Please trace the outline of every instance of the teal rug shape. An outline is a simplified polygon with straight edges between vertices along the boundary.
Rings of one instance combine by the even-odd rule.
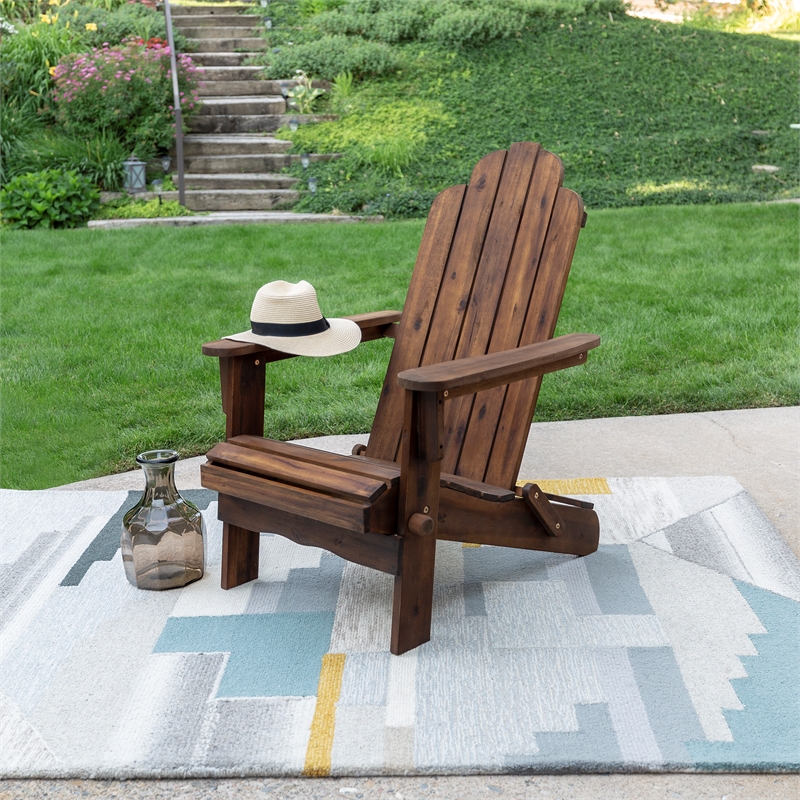
[[[170,618],[153,649],[155,653],[177,652],[230,653],[216,697],[259,697],[316,696],[322,657],[328,651],[334,618],[334,612],[303,612],[232,616]]]
[[[736,678],[731,681],[745,709],[725,711],[726,719],[734,737],[733,742],[686,742],[697,768],[738,769],[743,763],[752,770],[800,769],[800,604],[762,589],[737,581],[737,586],[768,632],[751,637],[759,655],[742,657],[747,674],[747,678]]]

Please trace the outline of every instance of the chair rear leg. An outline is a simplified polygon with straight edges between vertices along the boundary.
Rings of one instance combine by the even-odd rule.
[[[260,533],[248,530],[228,523],[223,523],[223,532],[221,587],[224,589],[230,589],[257,578],[259,566],[259,549]]]
[[[395,577],[391,641],[391,652],[395,655],[400,655],[430,640],[436,542],[436,537],[432,535],[421,536],[408,533],[403,539],[400,561],[400,573]]]

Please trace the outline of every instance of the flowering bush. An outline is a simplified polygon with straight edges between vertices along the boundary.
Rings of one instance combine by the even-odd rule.
[[[74,32],[63,19],[59,21],[59,14],[45,15],[30,24],[18,26],[16,33],[11,34],[4,28],[2,46],[0,50],[0,93],[4,104],[12,106],[21,112],[47,113],[51,104],[52,79],[48,71],[63,57],[76,50]]]
[[[104,134],[113,135],[129,148],[140,150],[140,156],[153,150],[166,149],[171,145],[175,129],[169,47],[160,40],[152,39],[146,43],[141,40],[128,41],[119,47],[94,48],[90,53],[70,55],[60,61],[54,72],[56,87],[54,96],[58,109],[58,119],[68,133],[89,138]],[[184,128],[199,106],[197,91],[199,71],[189,56],[182,54],[178,56],[178,77]]]

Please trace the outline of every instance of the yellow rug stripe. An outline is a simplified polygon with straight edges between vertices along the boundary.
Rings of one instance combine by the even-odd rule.
[[[575,479],[551,480],[521,479],[517,481],[516,486],[523,486],[527,483],[534,482],[538,484],[542,491],[553,494],[564,495],[570,495],[574,494],[581,495],[612,494],[606,478],[573,478]]]
[[[340,695],[346,654],[328,653],[322,657],[322,666],[319,679],[317,701],[309,738],[303,774],[308,777],[327,777],[331,772],[331,756],[334,737],[336,704]]]

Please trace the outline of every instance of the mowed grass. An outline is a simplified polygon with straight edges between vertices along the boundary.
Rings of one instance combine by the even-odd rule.
[[[3,232],[2,237],[2,487],[39,489],[134,467],[135,454],[151,447],[173,447],[186,456],[201,453],[224,436],[217,362],[200,354],[201,343],[248,328],[249,309],[257,287],[273,279],[308,280],[316,286],[324,315],[330,316],[401,307],[425,222],[409,221],[376,225],[303,225],[138,229],[122,231]],[[796,205],[730,205],[634,208],[591,212],[580,238],[557,332],[595,332],[604,340],[585,366],[545,377],[535,418],[541,420],[678,412],[797,404],[800,400],[798,352],[798,215]],[[326,359],[295,358],[268,366],[266,435],[282,438],[369,431],[392,341],[368,342],[349,354]]]

